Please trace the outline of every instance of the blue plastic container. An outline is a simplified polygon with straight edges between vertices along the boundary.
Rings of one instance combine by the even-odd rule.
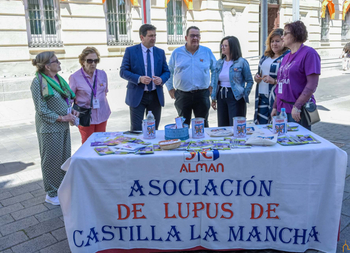
[[[180,129],[171,128],[175,126],[175,124],[170,124],[165,126],[165,140],[176,139],[185,140],[189,139],[189,129],[187,124],[184,124],[184,128],[178,128]]]

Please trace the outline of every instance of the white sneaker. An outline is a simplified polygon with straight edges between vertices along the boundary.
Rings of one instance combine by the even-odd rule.
[[[54,197],[50,197],[49,195],[46,195],[45,202],[49,203],[53,205],[60,205],[59,201],[58,196]]]

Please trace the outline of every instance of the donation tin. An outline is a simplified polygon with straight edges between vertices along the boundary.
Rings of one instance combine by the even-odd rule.
[[[192,128],[192,138],[196,139],[203,138],[205,137],[204,128],[204,118],[194,118],[191,120]]]
[[[280,135],[283,135],[287,133],[287,122],[286,118],[278,116],[273,116],[273,133]]]
[[[142,121],[142,124],[143,138],[148,139],[152,139],[156,138],[156,131],[155,124],[155,120],[148,120],[146,119]]]
[[[233,129],[234,137],[246,137],[246,118],[244,117],[234,117],[233,120]]]

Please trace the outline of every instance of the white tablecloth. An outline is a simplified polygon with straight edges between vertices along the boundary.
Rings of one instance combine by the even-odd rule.
[[[72,252],[95,252],[107,249],[134,249],[138,248],[161,249],[187,249],[199,246],[210,249],[276,249],[285,251],[302,252],[308,249],[314,249],[326,252],[336,252],[337,241],[347,160],[347,154],[326,140],[313,133],[311,134],[323,143],[294,146],[282,146],[278,144],[268,147],[253,147],[249,149],[234,149],[220,152],[215,157],[212,153],[191,155],[178,151],[161,151],[151,155],[114,155],[100,156],[89,146],[93,136],[62,166],[67,172],[59,190],[59,197],[63,213],[68,240]],[[164,139],[164,131],[158,131],[154,143]],[[311,133],[302,127],[296,134]]]

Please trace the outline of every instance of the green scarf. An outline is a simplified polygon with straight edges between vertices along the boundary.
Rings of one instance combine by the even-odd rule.
[[[67,98],[71,97],[73,100],[75,97],[75,95],[73,91],[72,91],[67,83],[60,75],[56,74],[60,83],[58,85],[57,81],[50,77],[49,77],[42,73],[39,74],[43,77],[41,81],[41,86],[42,94],[45,100],[47,100],[52,97],[54,96],[53,89],[55,89],[63,98]],[[37,73],[36,71],[36,75],[39,80],[40,80],[38,71]]]

